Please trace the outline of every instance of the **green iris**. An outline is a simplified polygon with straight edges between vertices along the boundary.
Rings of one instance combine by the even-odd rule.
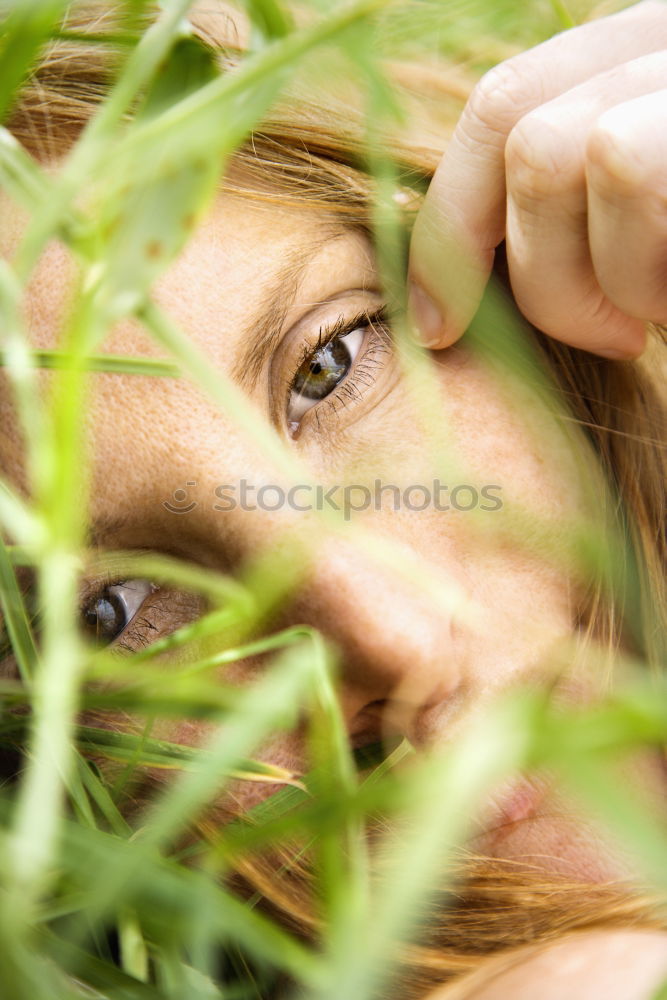
[[[341,338],[335,338],[319,348],[305,360],[298,370],[294,381],[293,392],[313,400],[321,400],[331,393],[348,372],[352,361],[348,348]]]

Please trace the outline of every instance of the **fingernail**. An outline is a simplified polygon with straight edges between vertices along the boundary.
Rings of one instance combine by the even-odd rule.
[[[429,294],[416,282],[411,281],[409,286],[408,303],[409,313],[415,327],[418,340],[424,347],[431,348],[437,346],[442,342],[444,329],[444,319],[440,308]]]

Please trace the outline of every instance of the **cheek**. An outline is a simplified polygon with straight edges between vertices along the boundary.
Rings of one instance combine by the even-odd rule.
[[[47,245],[26,291],[25,302],[25,316],[26,326],[30,333],[30,339],[36,348],[45,350],[57,348],[62,339],[68,317],[72,309],[74,292],[77,281],[77,269],[74,259],[66,248],[60,243],[53,241]]]
[[[595,465],[579,437],[569,431],[525,385],[502,379],[459,346],[435,355],[435,375],[440,408],[428,429],[403,379],[371,412],[341,432],[317,437],[303,454],[317,479],[332,484],[356,484],[371,491],[365,518],[379,527],[383,522],[414,537],[478,538],[488,547],[530,549],[551,551],[573,527],[590,517],[592,510],[585,480]]]
[[[513,506],[529,515],[546,518],[551,525],[582,516],[585,510],[582,476],[583,442],[575,438],[528,386],[513,377],[489,370],[477,359],[460,348],[460,363],[453,368],[447,365],[442,366],[443,418],[451,431],[452,449],[455,456],[460,457],[462,467],[473,475],[502,486],[504,508]]]
[[[479,627],[461,628],[458,634],[464,673],[474,675],[478,682],[490,690],[527,671],[559,669],[557,662],[572,638],[579,610],[584,606],[585,580],[580,567],[577,540],[583,524],[590,523],[593,514],[584,478],[595,466],[581,439],[569,431],[526,386],[500,377],[460,349],[455,365],[444,364],[440,370],[444,418],[450,437],[455,475],[462,475],[482,488],[493,486],[503,505],[497,510],[453,514],[448,531],[455,539],[459,569],[479,610]]]
[[[23,459],[23,442],[12,398],[12,390],[5,375],[0,370],[0,426],[3,430],[0,434],[0,474],[11,482],[17,490],[28,492],[27,473]]]
[[[575,561],[568,557],[575,540],[571,530],[587,518],[588,504],[582,483],[577,444],[524,386],[505,384],[459,347],[436,356],[441,408],[438,418],[443,441],[430,443],[403,383],[373,412],[337,438],[334,447],[309,453],[311,465],[330,482],[366,484],[372,491],[376,481],[383,483],[381,502],[351,518],[410,548],[443,575],[477,610],[476,624],[457,622],[457,656],[465,674],[490,687],[530,668],[560,642],[571,638],[580,600]],[[436,496],[435,480],[443,491]]]

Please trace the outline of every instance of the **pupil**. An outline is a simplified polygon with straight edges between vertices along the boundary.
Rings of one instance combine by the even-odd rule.
[[[114,595],[109,594],[97,599],[94,604],[85,610],[83,617],[86,630],[93,638],[107,642],[113,640],[126,626],[126,614],[120,599]]]

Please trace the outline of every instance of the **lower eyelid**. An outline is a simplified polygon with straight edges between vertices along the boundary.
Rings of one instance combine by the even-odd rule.
[[[201,616],[205,610],[205,601],[195,594],[161,588],[146,599],[134,617],[116,639],[110,648],[131,653],[139,650],[191,623]]]

